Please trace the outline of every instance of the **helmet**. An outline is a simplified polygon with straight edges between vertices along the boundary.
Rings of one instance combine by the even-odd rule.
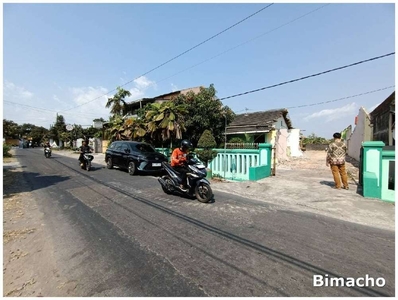
[[[192,143],[188,140],[182,140],[181,143],[181,148],[184,149],[188,149],[193,147]]]

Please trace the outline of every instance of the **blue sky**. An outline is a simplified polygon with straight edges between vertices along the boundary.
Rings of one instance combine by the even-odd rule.
[[[130,101],[145,97],[151,97],[177,90],[201,85],[207,87],[213,83],[221,98],[331,69],[395,51],[395,4],[346,4],[332,3],[326,6],[322,3],[304,4],[277,3],[213,39],[143,77],[139,76],[205,40],[264,7],[266,3],[248,4],[140,4],[136,3],[114,4],[72,4],[3,4],[3,117],[19,123],[31,123],[46,127],[55,121],[55,110],[63,115],[67,123],[89,125],[97,117],[108,118],[109,110],[105,108],[106,99],[114,94],[113,89],[130,81],[124,88],[133,92]],[[378,60],[313,78],[222,101],[237,113],[258,111],[323,102],[395,85],[395,55]],[[328,137],[352,124],[361,105],[369,110],[393,93],[394,87],[380,92],[321,105],[288,109],[294,127],[304,130],[306,135],[313,132],[321,136]],[[190,67],[235,47],[242,45],[195,67]],[[313,12],[285,26],[281,26],[312,11]],[[6,101],[32,106],[19,106]]]

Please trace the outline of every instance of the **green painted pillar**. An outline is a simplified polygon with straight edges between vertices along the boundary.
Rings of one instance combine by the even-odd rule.
[[[271,175],[272,154],[272,144],[268,143],[260,143],[259,146],[259,165],[262,166],[266,166],[266,173],[265,171],[267,177]]]
[[[382,183],[382,150],[385,145],[382,141],[368,141],[362,143],[363,149],[363,196],[367,198],[376,198],[381,199]]]

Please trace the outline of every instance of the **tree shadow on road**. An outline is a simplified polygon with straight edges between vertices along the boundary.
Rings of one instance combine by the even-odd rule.
[[[19,193],[30,192],[36,190],[42,189],[70,179],[70,176],[48,175],[43,175],[39,173],[29,172],[25,172],[19,171],[14,168],[3,168],[3,197],[6,198]]]

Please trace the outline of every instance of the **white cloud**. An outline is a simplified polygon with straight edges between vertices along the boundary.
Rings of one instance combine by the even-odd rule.
[[[155,82],[150,80],[144,76],[134,79],[135,87],[141,90],[144,90],[153,85],[155,85]]]
[[[58,89],[63,90],[61,86],[59,86],[55,81],[54,84]]]
[[[7,96],[7,98],[13,98],[23,100],[31,99],[34,95],[33,93],[25,89],[24,87],[18,86],[11,82],[7,81],[5,81],[4,86],[4,92],[3,90],[4,96]]]
[[[174,92],[178,90],[178,87],[172,83],[171,84],[172,92]]]
[[[131,96],[126,98],[127,101],[132,101],[143,97],[145,93],[144,91],[137,88],[133,88],[129,90],[131,94]]]
[[[48,128],[53,118],[55,119],[55,115],[53,112],[42,110],[32,108],[37,107],[45,108],[36,98],[34,94],[23,87],[15,84],[9,81],[5,80],[3,87],[3,118],[5,119],[12,120],[19,124],[29,123]]]
[[[53,95],[53,100],[63,105],[64,106],[65,106],[65,102],[61,101],[57,95]]]
[[[71,97],[73,103],[70,104],[70,107],[77,107],[70,110],[65,111],[61,111],[60,114],[64,116],[66,123],[85,125],[91,125],[93,119],[102,117],[107,120],[109,113],[109,109],[105,108],[105,106],[108,100],[107,89],[103,87],[80,87],[78,88],[70,88]]]
[[[307,116],[302,120],[307,121],[308,121],[312,119],[322,118],[325,122],[329,122],[338,119],[348,116],[354,113],[358,109],[356,103],[351,103],[339,108],[331,109],[325,109]]]
[[[35,109],[9,103],[4,103],[3,117],[7,119],[14,120],[18,123],[31,123],[48,128],[50,124],[55,123],[56,112],[64,116],[66,123],[85,125],[91,125],[93,119],[103,117],[101,118],[108,119],[110,108],[104,108],[109,98],[113,96],[114,92],[108,93],[108,89],[101,87],[76,87],[65,89],[62,94],[54,94],[49,98],[39,98],[29,91],[22,87],[18,86],[11,82],[5,80],[3,98],[6,100],[49,110],[50,111]],[[145,77],[142,77],[133,81],[133,87],[130,89],[131,95],[126,101],[132,101],[144,97],[149,88],[156,88],[156,83]],[[61,89],[55,82],[54,85]]]

